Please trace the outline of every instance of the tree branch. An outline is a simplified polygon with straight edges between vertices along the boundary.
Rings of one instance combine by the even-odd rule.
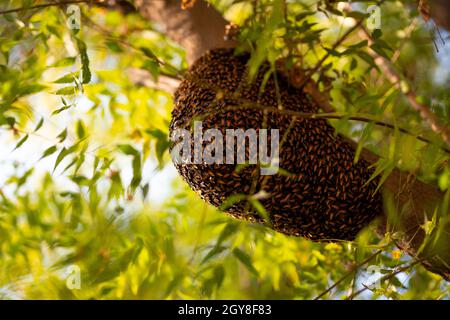
[[[173,0],[162,0],[158,1],[152,0],[136,0],[136,6],[143,16],[148,18],[164,26],[166,35],[174,41],[178,43],[186,49],[187,60],[190,65],[207,50],[220,47],[224,48],[233,47],[237,44],[233,41],[224,39],[224,34],[227,21],[211,6],[204,1],[196,1],[194,7],[183,10],[181,8],[181,1]]]
[[[55,2],[40,4],[32,6],[15,8],[10,9],[0,10],[0,15],[5,14],[7,14],[21,12],[34,9],[40,9],[53,6],[65,5],[74,4],[86,3],[95,2],[92,0],[70,0],[66,1],[63,1]]]
[[[166,92],[173,94],[178,86],[179,86],[180,80],[174,77],[171,77],[167,75],[160,75],[157,80],[154,80],[150,73],[145,70],[137,68],[130,68],[126,70],[126,72],[129,78],[134,84],[165,91]]]
[[[416,260],[406,266],[400,268],[380,278],[377,282],[383,282],[391,279],[397,275],[403,272],[405,272],[412,268],[415,265],[423,261],[419,260]],[[363,292],[371,288],[367,286],[364,286],[363,288],[352,294],[344,300],[351,300],[362,293]]]
[[[434,19],[437,24],[445,28],[450,31],[450,2],[447,0],[431,0],[430,2],[431,14],[432,18]]]
[[[352,266],[351,270],[346,274],[334,283],[324,291],[320,294],[314,298],[314,300],[318,300],[324,296],[335,288],[342,282],[350,276],[355,272],[361,267],[366,264],[379,255],[382,251],[383,250],[377,250],[376,252],[361,262],[354,266]]]
[[[418,112],[424,121],[428,123],[433,131],[442,136],[443,140],[450,146],[450,132],[447,125],[440,125],[438,120],[435,114],[431,112],[429,107],[418,102],[416,93],[412,90],[412,86],[396,72],[395,68],[389,60],[370,49],[369,53],[372,57],[377,65],[383,71],[383,75],[404,94],[412,108]],[[374,41],[367,29],[363,26],[361,26],[360,33],[361,37],[367,40],[370,46]],[[406,85],[406,87],[402,86],[402,80]]]
[[[322,66],[324,62],[328,59],[330,55],[330,51],[333,51],[335,51],[352,33],[360,28],[363,24],[365,20],[363,19],[359,19],[361,20],[355,20],[355,24],[345,32],[343,36],[335,42],[331,49],[331,50],[327,52],[324,56],[308,73],[308,74],[304,79],[305,82],[311,78],[311,76],[315,74]],[[382,5],[385,1],[386,0],[380,0],[375,4],[378,6]],[[302,82],[299,87],[301,87],[306,83]]]

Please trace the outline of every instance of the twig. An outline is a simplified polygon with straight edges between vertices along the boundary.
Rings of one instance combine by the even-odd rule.
[[[278,108],[259,105],[252,102],[245,102],[241,104],[234,106],[229,106],[218,111],[222,112],[226,110],[238,110],[244,108],[257,109],[262,110],[268,112],[275,112],[281,114],[288,115],[294,117],[309,119],[344,119],[363,122],[368,123],[373,123],[378,126],[385,127],[391,129],[395,129],[402,133],[410,135],[421,141],[430,144],[434,143],[432,141],[424,137],[417,135],[406,129],[381,121],[362,116],[349,116],[340,114],[332,113],[317,113],[301,112],[290,110],[285,109],[281,110]],[[444,152],[450,155],[450,149],[442,146],[439,148]]]
[[[335,283],[320,294],[314,298],[314,300],[318,300],[319,299],[328,293],[336,287],[342,282],[355,272],[358,269],[373,259],[377,256],[383,251],[379,250],[358,264],[352,267],[350,271],[345,275],[335,282]]]
[[[174,76],[164,75],[159,75],[157,79],[153,78],[149,71],[143,69],[135,68],[127,68],[126,72],[131,82],[137,85],[141,85],[146,87],[164,91],[173,94],[180,83],[180,79]]]
[[[323,64],[328,58],[330,55],[330,51],[331,51],[335,51],[353,32],[362,26],[365,20],[366,19],[362,19],[358,20],[354,20],[356,21],[355,25],[348,29],[340,39],[336,41],[334,45],[332,46],[331,50],[327,52],[317,64],[309,71],[300,87],[301,87],[307,83],[307,82],[311,77],[313,75],[320,69]],[[386,0],[379,0],[376,5],[378,6],[382,5],[385,1]]]
[[[378,120],[364,116],[351,116],[333,113],[317,113],[301,112],[276,108],[260,104],[243,98],[239,98],[241,104],[237,105],[232,105],[222,109],[219,111],[230,110],[238,110],[243,108],[258,109],[268,112],[275,112],[295,117],[313,119],[344,119],[369,123],[373,123],[378,126],[385,127],[391,129],[397,130],[402,133],[407,134],[414,137],[418,140],[429,144],[433,144],[432,141],[424,137],[417,135],[406,129]],[[319,91],[312,79],[306,81],[309,83],[309,92],[316,103],[325,110],[334,110],[334,108],[330,105]],[[226,96],[235,97],[235,94],[209,84],[194,77],[187,71],[184,75],[184,79],[196,82],[200,86],[225,94]],[[450,149],[440,146],[441,150],[450,155]]]
[[[3,10],[0,11],[0,15],[12,13],[25,11],[35,9],[45,8],[48,7],[62,5],[75,4],[82,3],[95,2],[92,0],[69,0],[67,1],[63,1],[51,3],[47,3],[35,5],[34,6],[24,7],[15,8]]]
[[[429,107],[418,102],[416,93],[411,89],[411,85],[405,81],[406,85],[406,89],[401,86],[402,80],[400,76],[396,71],[391,62],[374,51],[370,49],[369,53],[374,59],[375,63],[383,70],[383,75],[404,94],[410,104],[430,126],[433,131],[442,136],[443,140],[450,146],[450,132],[448,128],[448,124],[444,125],[440,125],[438,120],[435,114],[431,112]],[[299,86],[300,87],[308,82],[311,96],[320,107],[327,112],[334,111],[334,109],[324,97],[322,93],[318,89],[316,84],[312,80],[309,75]],[[361,36],[368,41],[369,44],[373,44],[374,41],[371,35],[366,28],[362,25],[361,20],[356,22],[355,27],[359,27]],[[319,67],[328,56],[327,54],[319,63]],[[317,67],[312,70],[315,72],[319,69]],[[348,31],[354,31],[354,27]],[[351,10],[348,6],[346,10]],[[343,41],[338,41],[338,45]],[[383,2],[384,1],[380,1],[379,5]],[[344,36],[348,35],[348,32],[344,35]],[[417,139],[424,141],[420,138]]]
[[[420,115],[422,119],[426,121],[434,132],[442,136],[443,140],[450,146],[450,131],[446,125],[440,125],[437,116],[431,112],[430,108],[424,104],[419,103],[417,100],[417,95],[413,90],[410,84],[399,75],[396,71],[392,63],[386,58],[378,54],[378,53],[370,49],[369,54],[374,58],[374,62],[381,68],[385,77],[404,94],[409,103]],[[360,33],[362,37],[368,40],[369,44],[373,44],[374,40],[368,31],[364,26],[361,26]],[[402,87],[402,81],[407,85]]]
[[[397,270],[391,273],[380,278],[377,282],[382,282],[388,280],[392,278],[398,274],[403,272],[411,268],[415,265],[423,261],[424,261],[424,259],[420,259],[414,261],[408,265]],[[371,287],[365,286],[364,287],[348,297],[344,300],[351,300],[353,299],[360,294],[370,288]]]
[[[91,26],[93,30],[95,30],[100,33],[101,33],[106,37],[119,43],[125,47],[127,47],[133,50],[138,52],[143,53],[141,48],[137,47],[126,40],[125,40],[123,34],[118,37],[114,36],[111,32],[92,20],[91,18],[83,13],[83,17],[87,23],[87,24]],[[184,70],[179,70],[175,67],[171,65],[171,64],[160,59],[156,56],[152,57],[159,65],[164,67],[173,72],[173,74],[162,71],[164,70],[159,70],[159,75],[174,79],[174,80],[181,81],[183,76]]]
[[[398,59],[402,50],[406,43],[406,39],[407,41],[411,36],[412,32],[413,32],[417,25],[417,19],[413,19],[409,26],[404,30],[405,33],[404,40],[396,49],[392,57],[392,63],[395,63]]]

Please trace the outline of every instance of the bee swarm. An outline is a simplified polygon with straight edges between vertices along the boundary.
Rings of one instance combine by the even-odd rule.
[[[253,195],[262,190],[268,195],[259,201],[264,207],[270,221],[266,221],[246,200],[240,200],[224,210],[235,218],[269,224],[274,230],[288,235],[301,236],[314,240],[351,240],[382,211],[381,194],[376,191],[378,180],[374,179],[367,183],[373,172],[365,160],[354,163],[355,150],[323,119],[296,118],[291,115],[282,114],[273,109],[281,105],[284,110],[311,113],[317,112],[317,108],[302,90],[291,87],[281,74],[271,75],[268,79],[264,78],[271,66],[263,64],[252,82],[248,82],[248,54],[234,55],[233,49],[216,49],[208,52],[196,61],[174,95],[174,107],[170,129],[171,133],[178,128],[192,128],[193,119],[202,120],[203,129],[216,128],[224,134],[226,129],[279,129],[280,136],[279,165],[281,169],[276,175],[260,175],[258,165],[241,166],[237,171],[237,164],[176,164],[176,168],[190,187],[209,203],[217,207],[223,205],[224,201],[232,195],[241,194]],[[247,108],[249,103],[259,107]],[[263,109],[269,107],[270,111]]]

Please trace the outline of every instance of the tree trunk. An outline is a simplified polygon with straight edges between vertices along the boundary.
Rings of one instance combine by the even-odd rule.
[[[395,204],[396,208],[394,217],[387,213],[391,210],[386,209],[380,227],[382,233],[388,232],[402,234],[396,245],[415,258],[420,259],[423,265],[432,272],[440,275],[450,282],[450,223],[447,223],[443,229],[433,230],[427,241],[427,245],[423,246],[426,234],[421,225],[430,220],[443,201],[444,195],[434,186],[423,183],[414,178],[409,174],[396,169],[391,174],[383,186],[383,194],[387,209],[389,203]],[[182,10],[180,6],[181,1],[169,0],[136,0],[137,7],[143,16],[163,25],[166,33],[171,39],[180,44],[186,49],[188,62],[192,63],[207,50],[218,47],[235,47],[235,42],[224,40],[224,33],[227,22],[215,9],[201,0],[197,0],[193,8]],[[362,153],[362,157],[371,163],[375,163],[379,157],[365,148]],[[323,97],[313,97],[316,101],[323,100]]]
[[[400,233],[398,240],[396,242],[397,246],[413,257],[422,260],[422,264],[430,271],[440,275],[449,282],[450,280],[450,224],[448,220],[449,213],[445,219],[439,215],[441,209],[440,207],[444,200],[444,194],[438,190],[436,186],[424,183],[418,180],[409,173],[394,169],[383,185],[383,196],[385,203],[385,209],[382,221],[379,229],[379,233],[384,234],[389,231],[391,234]],[[433,216],[436,212],[437,224],[441,225],[441,229],[435,228],[429,235],[427,239],[425,231],[422,226],[427,221],[432,221]],[[367,149],[363,149],[361,157],[371,163],[375,163],[379,157]],[[391,205],[395,205],[395,211],[391,212],[387,209]],[[356,146],[356,143],[352,142]]]
[[[178,43],[186,49],[186,58],[189,64],[193,62],[206,51],[213,48],[223,47],[224,48],[232,47],[236,45],[234,41],[228,41],[224,39],[224,33],[227,22],[212,6],[203,1],[195,1],[195,5],[191,8],[184,10],[181,9],[181,0],[136,0],[136,5],[143,16],[162,25],[165,29],[165,34],[174,41]]]
[[[430,0],[431,17],[435,20],[436,24],[450,31],[450,1],[446,0]]]

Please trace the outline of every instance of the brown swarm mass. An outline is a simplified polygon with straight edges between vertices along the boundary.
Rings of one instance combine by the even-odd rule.
[[[176,165],[178,171],[191,188],[210,204],[220,206],[232,195],[241,194],[252,195],[264,189],[268,196],[259,200],[266,210],[270,221],[266,221],[245,199],[224,210],[236,218],[265,223],[277,231],[288,235],[301,236],[314,240],[350,240],[377,215],[382,211],[381,195],[374,192],[377,186],[377,178],[367,183],[373,171],[363,159],[354,164],[354,149],[338,135],[325,119],[307,119],[279,113],[272,108],[278,108],[280,101],[283,109],[301,112],[317,112],[317,108],[303,91],[290,87],[281,74],[271,75],[261,90],[269,66],[264,63],[252,84],[248,82],[247,71],[248,54],[235,55],[231,49],[215,49],[207,53],[195,62],[175,93],[170,132],[178,128],[192,129],[192,122],[197,119],[203,121],[203,130],[216,127],[225,137],[225,129],[280,129],[280,166],[283,170],[277,174],[269,176],[260,175],[258,165],[237,166],[228,164],[186,164]],[[271,107],[271,111],[263,111],[263,107]]]

